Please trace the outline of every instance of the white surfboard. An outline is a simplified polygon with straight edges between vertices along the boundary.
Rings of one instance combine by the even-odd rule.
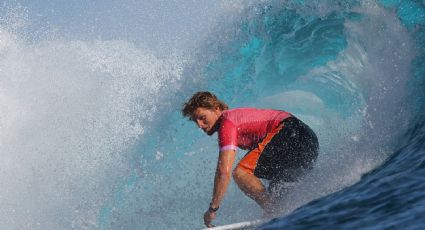
[[[238,230],[247,229],[253,229],[258,226],[268,221],[268,219],[257,219],[259,220],[241,222],[237,223],[230,224],[228,225],[218,226],[211,228],[206,228],[202,230],[231,230],[240,229]]]

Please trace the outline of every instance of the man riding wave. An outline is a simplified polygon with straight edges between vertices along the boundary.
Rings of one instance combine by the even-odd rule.
[[[208,210],[204,213],[204,222],[207,227],[213,227],[211,223],[214,218],[227,189],[231,176],[242,191],[251,198],[267,213],[273,213],[273,206],[282,195],[278,185],[284,182],[294,182],[299,180],[308,170],[312,169],[318,155],[319,144],[315,133],[305,124],[290,113],[282,110],[247,108],[241,108],[229,109],[227,105],[210,92],[197,92],[184,105],[182,111],[183,115],[196,123],[206,134],[211,135],[218,131],[219,156],[215,176],[213,194]],[[232,170],[236,157],[236,152],[238,148],[248,151],[232,172]],[[267,190],[260,179],[267,179],[269,183]]]

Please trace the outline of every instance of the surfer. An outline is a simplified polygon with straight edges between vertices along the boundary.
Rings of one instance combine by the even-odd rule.
[[[307,171],[312,168],[318,154],[319,145],[315,133],[305,124],[290,113],[285,111],[268,109],[244,108],[229,109],[227,105],[210,92],[196,92],[184,105],[182,111],[183,116],[195,122],[208,136],[218,132],[219,155],[215,174],[213,194],[208,210],[204,213],[204,222],[207,227],[214,227],[211,223],[214,218],[227,189],[229,183],[232,176],[237,185],[246,195],[252,199],[268,214],[273,213],[273,205],[281,198],[282,192],[279,185],[283,182],[296,182]],[[235,161],[237,148],[248,150],[247,154],[242,158],[232,172],[232,168]],[[267,190],[260,178],[269,182]]]

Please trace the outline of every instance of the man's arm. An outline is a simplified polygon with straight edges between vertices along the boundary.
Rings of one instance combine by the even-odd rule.
[[[204,222],[207,227],[213,227],[211,221],[216,217],[215,210],[219,207],[220,203],[223,199],[229,183],[232,173],[232,167],[235,160],[235,156],[236,154],[235,150],[226,150],[220,152],[216,170],[214,183],[214,187],[212,199],[209,209],[205,212],[204,217]]]
[[[220,152],[217,164],[216,172],[215,174],[214,187],[213,194],[211,202],[211,206],[215,208],[219,206],[224,197],[226,191],[232,174],[232,167],[236,157],[236,153],[235,150],[227,150]]]

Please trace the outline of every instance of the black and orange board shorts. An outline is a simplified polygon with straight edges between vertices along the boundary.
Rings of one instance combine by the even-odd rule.
[[[312,168],[317,158],[319,146],[317,137],[311,128],[295,117],[289,117],[282,121],[280,125],[267,134],[265,138],[253,149],[246,154],[236,166],[248,173],[253,174],[258,177],[269,180],[277,180],[287,182],[294,182],[298,180],[300,176],[300,172],[304,172]]]

